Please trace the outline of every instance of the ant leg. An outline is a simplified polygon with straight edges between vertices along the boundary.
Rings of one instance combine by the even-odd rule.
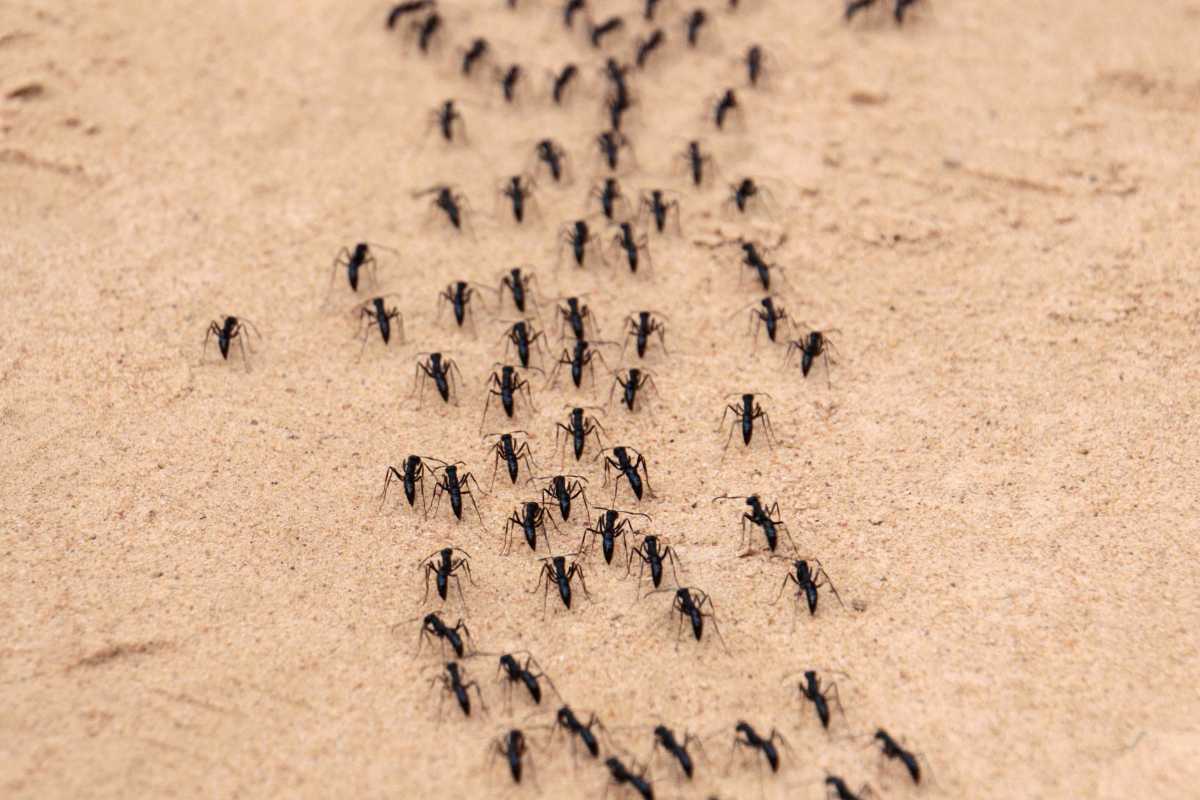
[[[678,560],[674,553],[674,549],[668,546],[663,549],[663,557],[669,561],[671,565],[674,578],[677,586],[681,585],[677,575],[676,565],[678,564]]]
[[[462,492],[465,494],[471,499],[472,505],[477,514],[477,518],[481,526],[483,525],[482,518],[472,492],[468,488]],[[462,482],[463,483],[467,482],[466,481],[465,477]]]
[[[768,414],[760,410],[757,416],[761,416],[765,424],[765,430],[767,434],[769,445],[773,448],[777,439],[774,433],[772,424]]]
[[[432,513],[436,514],[437,510],[440,506],[440,498],[446,491],[444,483],[435,484],[432,494],[435,505]]]
[[[704,616],[710,619],[714,630],[717,634],[718,638],[721,642],[723,648],[727,654],[730,652],[718,625],[716,618],[715,605],[709,596],[706,594],[701,604],[702,607],[706,602],[710,609],[710,613]]]
[[[496,450],[494,459],[493,470],[493,475],[489,487],[489,493],[493,489],[498,469],[499,462],[501,455],[500,445],[497,443],[495,450]]]
[[[794,540],[787,525],[781,521],[776,524],[777,529],[782,530],[787,536],[793,548],[794,553],[799,553],[799,549]]]
[[[235,337],[236,338],[243,357],[243,363],[246,372],[250,371],[249,361],[248,361],[244,339],[239,328],[239,330]]]
[[[500,395],[495,389],[488,389],[489,393],[485,400],[485,408],[481,420],[480,433],[483,429],[486,421],[486,414],[488,413],[491,397]]]
[[[784,590],[786,588],[789,581],[796,583],[799,588],[799,583],[793,575],[790,572],[786,574],[776,598],[772,603],[776,605],[781,598]]]
[[[840,699],[840,694],[836,682],[832,682],[825,687],[825,694],[827,695],[832,694],[840,712],[844,718],[846,715]]]
[[[585,579],[584,572],[581,566],[577,564],[573,564],[569,575],[578,575],[579,579],[584,590],[585,595],[590,601],[590,593],[587,588]]]
[[[421,565],[425,567],[425,573],[424,577],[425,581],[425,591],[422,602],[422,606],[427,601],[428,597],[429,583],[428,579],[430,570],[434,568],[432,564],[426,562]]]
[[[528,405],[529,405],[530,409],[536,413],[537,409],[532,400],[531,391],[529,387],[529,383],[527,380],[523,380],[518,388],[518,390],[522,388],[524,389]]]
[[[450,577],[454,579],[456,583],[456,587],[460,597],[460,602],[462,603],[464,612],[468,611],[467,610],[467,605],[461,587],[461,580],[455,575],[451,574]]]
[[[815,560],[819,567],[821,576],[824,578],[824,583],[819,585],[827,585],[841,605],[844,609],[844,604],[840,596],[824,568],[820,566],[820,562]]]

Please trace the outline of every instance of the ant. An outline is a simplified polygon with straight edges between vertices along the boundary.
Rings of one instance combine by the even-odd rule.
[[[874,793],[870,786],[865,784],[860,788],[857,794],[851,791],[843,779],[837,776],[831,775],[827,775],[824,781],[826,786],[827,792],[833,792],[836,796],[837,800],[859,800],[869,792],[873,798]]]
[[[754,242],[741,241],[737,243],[743,251],[743,263],[749,268],[754,270],[765,291],[770,291],[771,269],[779,269],[776,265],[766,262],[758,247]]]
[[[632,153],[632,146],[626,137],[617,130],[603,131],[596,138],[596,142],[601,155],[611,171],[616,171],[618,167],[621,148],[629,149]]]
[[[660,234],[664,232],[669,215],[673,212],[676,232],[680,232],[680,212],[679,201],[675,199],[666,200],[666,193],[658,188],[642,194],[640,199],[639,216],[646,210],[651,214],[655,222],[656,229]]]
[[[623,392],[621,402],[626,405],[631,412],[635,410],[637,392],[648,384],[658,393],[657,387],[651,374],[636,367],[632,367],[627,370],[627,376],[623,379],[619,372],[614,375],[614,383],[610,392],[609,405],[617,385],[621,386]]]
[[[587,589],[583,569],[578,563],[573,561],[568,568],[565,556],[549,556],[539,559],[544,562],[539,575],[538,583],[531,593],[544,585],[543,618],[546,611],[546,600],[551,583],[556,584],[563,604],[569,611],[571,607],[572,593],[571,581],[578,576],[586,597],[591,597]]]
[[[483,438],[499,437],[492,447],[495,454],[494,460],[493,477],[491,486],[494,486],[497,468],[501,460],[503,459],[512,484],[516,483],[518,475],[519,460],[523,458],[526,464],[526,468],[529,472],[534,470],[531,454],[531,450],[527,441],[523,441],[519,445],[515,444],[514,434],[527,434],[524,430],[500,434],[490,434]]]
[[[462,57],[461,68],[462,75],[469,77],[472,69],[475,63],[485,57],[489,50],[489,44],[484,38],[476,38],[472,42],[469,48],[464,53]]]
[[[605,456],[604,469],[604,479],[607,484],[610,469],[615,469],[619,472],[617,479],[624,477],[638,500],[643,498],[644,489],[653,493],[649,486],[647,466],[644,457],[637,451],[630,447],[622,446],[617,446],[601,452],[603,453],[612,452],[612,457]],[[614,480],[614,503],[618,486]],[[629,457],[632,452],[635,458]]]
[[[458,547],[445,547],[429,555],[418,563],[418,569],[424,568],[425,577],[425,593],[422,604],[428,599],[429,585],[429,576],[431,572],[435,577],[435,582],[437,593],[444,602],[447,598],[449,578],[454,578],[461,602],[466,605],[461,589],[461,581],[455,573],[461,569],[465,571],[469,579],[474,583],[469,564],[470,555]],[[454,558],[456,552],[461,553],[461,557]]]
[[[461,328],[464,324],[471,301],[475,291],[468,282],[460,280],[449,284],[446,289],[439,293],[439,300],[451,306],[456,323]],[[440,315],[442,306],[439,306],[439,317]],[[472,316],[472,324],[474,324]]]
[[[693,759],[687,749],[690,743],[701,744],[701,740],[689,733],[685,733],[682,743],[677,739],[673,731],[664,725],[659,723],[654,729],[655,747],[661,747],[679,763],[680,768],[689,780],[693,779],[694,767]]]
[[[733,412],[734,420],[724,449],[727,450],[735,430],[740,422],[742,438],[745,446],[749,446],[752,438],[755,420],[762,419],[765,424],[765,430],[768,443],[773,447],[775,438],[769,416],[756,401],[756,395],[752,393],[743,393],[741,397],[741,405],[727,404],[718,427],[718,433],[722,429],[729,412]],[[771,397],[768,393],[759,396]]]
[[[653,21],[656,10],[660,0],[645,0],[644,7],[644,20],[648,22]]]
[[[574,456],[577,461],[581,458],[588,435],[595,437],[597,445],[602,446],[602,442],[596,429],[605,430],[600,422],[593,416],[584,416],[584,408],[576,407],[571,409],[568,419],[568,423],[556,423],[556,450],[559,444],[560,431],[572,442]]]
[[[530,286],[536,277],[532,275],[522,275],[522,267],[514,267],[505,276],[501,278],[498,292],[502,296],[505,287],[509,290],[516,308],[522,314],[526,313],[527,300],[531,298]]]
[[[717,101],[714,107],[713,115],[715,124],[718,130],[723,130],[726,119],[730,112],[738,110],[740,107],[734,89],[728,88]]]
[[[586,527],[578,551],[583,554],[588,535],[592,536],[593,547],[596,537],[600,537],[605,563],[611,564],[617,538],[627,533],[631,535],[638,535],[628,515],[638,515],[650,520],[650,516],[641,512],[625,511],[601,507],[602,514],[598,516],[594,527]],[[617,522],[621,514],[625,514],[627,518]]]
[[[535,184],[532,178],[520,175],[515,175],[502,182],[499,191],[500,196],[508,199],[511,204],[514,220],[519,224],[523,223],[525,218],[527,201],[533,201],[533,189]]]
[[[771,342],[776,342],[778,329],[781,323],[788,321],[789,317],[784,308],[776,303],[775,296],[769,295],[762,298],[757,305],[762,308],[750,307],[749,312],[750,323],[753,327],[756,320],[761,322]],[[755,341],[757,344],[757,329],[755,329]]]
[[[786,739],[773,727],[769,736],[764,738],[747,722],[740,720],[735,727],[734,748],[741,747],[751,750],[760,750],[773,772],[778,772],[780,761],[779,752],[775,745],[776,741],[787,744]],[[738,738],[739,733],[743,738]]]
[[[418,47],[422,53],[428,53],[430,45],[434,36],[441,27],[442,19],[438,13],[434,12],[429,15],[425,20],[415,23],[413,27],[418,33]]]
[[[248,320],[229,315],[224,317],[221,324],[211,321],[206,333],[202,354],[206,353],[207,345],[210,337],[216,336],[218,349],[224,361],[228,359],[231,343],[236,340],[241,350],[245,367],[249,370],[244,339],[248,337],[250,332],[257,336],[261,337],[255,325]]]
[[[547,505],[551,502],[557,502],[561,517],[564,522],[568,520],[570,515],[572,500],[578,497],[583,499],[586,512],[590,517],[590,508],[585,494],[586,478],[578,475],[566,474],[551,477],[546,487],[542,491],[543,505]],[[567,478],[574,478],[574,480],[568,483]]]
[[[509,327],[504,336],[507,340],[505,347],[506,356],[510,344],[516,348],[521,366],[526,369],[530,368],[530,356],[531,346],[544,337],[543,332],[534,328],[531,323],[525,320],[519,320]]]
[[[506,554],[511,551],[512,531],[515,526],[521,530],[530,549],[536,551],[537,534],[540,529],[548,550],[550,545],[545,525],[547,519],[557,528],[556,524],[540,502],[531,501],[523,503],[519,509],[514,511],[507,521],[505,527],[505,543],[500,554]]]
[[[447,626],[436,613],[431,613],[423,616],[421,629],[419,634],[417,655],[419,655],[424,640],[430,637],[440,639],[444,643],[449,643],[457,656],[462,659],[465,651],[464,634],[468,641],[471,635],[469,630],[461,618],[457,622],[454,627]]]
[[[592,187],[589,193],[589,199],[594,197],[598,200],[602,213],[610,222],[614,222],[618,203],[622,205],[623,209],[627,209],[627,205],[616,178],[608,177],[601,184]]]
[[[746,538],[748,524],[761,527],[769,548],[773,553],[776,549],[778,544],[778,534],[780,530],[787,535],[795,550],[796,545],[786,525],[781,519],[778,501],[768,508],[764,507],[759,496],[754,494],[744,497],[733,497],[724,495],[713,499],[715,501],[729,499],[743,499],[750,509],[749,513],[743,512],[741,521],[742,525],[742,541]],[[743,555],[748,555],[753,551],[748,550]]]
[[[630,551],[627,563],[627,575],[631,568],[632,558],[636,555],[642,562],[639,570],[638,585],[640,585],[645,568],[649,564],[653,589],[659,589],[662,580],[664,561],[670,561],[677,586],[679,583],[676,566],[678,561],[673,549],[668,545],[659,547],[661,541],[655,534],[643,535],[641,544]]]
[[[694,9],[685,19],[684,23],[687,34],[688,45],[693,48],[697,46],[698,42],[699,31],[707,23],[707,14],[701,9]]]
[[[446,692],[453,695],[465,716],[470,716],[471,704],[468,690],[474,687],[481,707],[486,713],[486,706],[483,701],[480,687],[476,681],[464,682],[465,673],[457,662],[446,662],[443,673],[430,680],[431,685],[441,682]],[[444,693],[439,702],[439,717],[441,713],[441,702],[445,697]]]
[[[449,222],[456,230],[461,231],[464,223],[464,213],[466,202],[465,196],[448,185],[438,185],[428,189],[414,193],[413,197],[418,197],[433,194],[432,206],[444,212]]]
[[[606,99],[606,107],[609,113],[609,124],[612,129],[617,131],[621,130],[624,113],[632,107],[632,103],[626,90],[622,90],[614,93]]]
[[[518,82],[524,73],[519,64],[513,64],[503,73],[500,79],[501,89],[506,102],[511,104],[515,101],[516,87]]]
[[[542,139],[535,147],[535,156],[537,160],[545,165],[555,183],[561,183],[564,178],[566,153],[560,145],[551,139]]]
[[[578,267],[583,267],[589,244],[595,242],[595,238],[585,220],[580,219],[572,222],[565,223],[561,226],[559,234],[559,258],[561,262],[562,247],[569,246],[575,262]],[[603,261],[603,253],[601,257]]]
[[[646,772],[644,768],[639,772],[635,772],[626,767],[616,756],[611,756],[604,761],[610,773],[612,784],[617,786],[628,785],[630,789],[634,790],[645,800],[654,800],[654,794],[652,784],[645,777]]]
[[[598,726],[603,729],[603,725],[597,718],[594,713],[590,715],[589,722],[585,725],[581,723],[576,715],[569,706],[563,705],[556,713],[555,727],[565,729],[567,734],[576,736],[582,741],[588,752],[594,758],[598,758],[599,752],[599,742],[591,728]]]
[[[635,63],[638,69],[644,69],[646,62],[653,51],[662,45],[665,40],[665,35],[661,28],[657,28],[645,39],[637,39],[635,46]]]
[[[612,84],[613,89],[610,106],[617,106],[623,111],[631,105],[630,93],[625,77],[630,67],[621,65],[614,59],[610,57],[605,62],[604,73]],[[613,125],[614,129],[619,129],[619,125]]]
[[[804,598],[810,611],[810,616],[815,615],[819,598],[818,589],[826,585],[837,599],[844,609],[844,604],[831,580],[818,559],[813,559],[816,568],[811,567],[808,561],[803,559],[797,559],[792,562],[793,572],[788,572],[785,576],[778,594],[774,602],[777,603],[789,581],[797,585],[796,596],[797,600]]]
[[[612,242],[624,251],[631,273],[636,274],[640,261],[640,256],[644,252],[648,264],[650,260],[647,237],[643,236],[635,238],[633,227],[629,222],[621,222],[618,226],[619,232],[613,236]]]
[[[585,321],[591,321],[593,329],[598,333],[598,325],[594,315],[586,304],[582,304],[577,296],[565,298],[566,306],[557,308],[560,314],[560,335],[561,333],[561,323],[565,322],[570,326],[573,336],[577,339],[584,339],[586,334],[585,327]]]
[[[542,696],[541,686],[538,681],[539,678],[545,679],[553,689],[553,684],[541,669],[531,654],[526,653],[527,657],[524,665],[521,665],[513,654],[504,654],[500,656],[499,661],[498,674],[503,673],[503,679],[507,681],[507,686],[510,691],[513,685],[518,683],[524,686],[535,703],[540,704]],[[540,671],[534,674],[529,668],[532,663]]]
[[[708,594],[701,590],[690,587],[680,587],[674,591],[674,597],[671,608],[680,615],[680,626],[686,618],[690,623],[695,640],[701,641],[705,618],[711,619],[713,627],[722,643],[723,648],[728,652],[727,647],[717,625],[715,615],[715,608]],[[702,610],[706,604],[710,608],[707,613]],[[680,633],[677,629],[677,640]]]
[[[525,735],[518,729],[512,729],[493,742],[492,757],[498,754],[502,756],[507,763],[514,782],[520,784],[523,772],[523,760],[528,756],[527,749],[527,741]]]
[[[745,57],[745,62],[749,84],[753,87],[757,87],[759,80],[763,77],[765,53],[760,45],[755,44],[748,47]]]
[[[344,247],[339,250],[332,264],[333,276],[341,268],[346,268],[347,278],[352,291],[357,291],[359,282],[359,273],[364,269],[370,269],[373,278],[376,265],[375,257],[371,253],[370,244],[363,242],[359,242],[354,247],[353,253]]]
[[[801,368],[802,376],[806,378],[809,373],[816,358],[822,357],[826,366],[827,386],[831,387],[831,382],[829,376],[829,363],[838,363],[829,358],[828,351],[836,348],[828,336],[828,332],[837,332],[835,328],[833,331],[825,331],[813,330],[801,339],[789,342],[787,351],[785,355],[785,362],[790,359],[792,353],[797,350],[801,352]]]
[[[566,92],[572,81],[578,75],[578,67],[572,63],[568,63],[559,73],[554,76],[552,84],[552,96],[553,102],[557,105],[561,105]]]
[[[595,357],[599,357],[602,362],[605,362],[602,353],[598,350],[590,348],[588,340],[578,339],[574,341],[572,350],[564,349],[551,372],[550,386],[556,382],[558,370],[565,364],[569,365],[573,382],[576,387],[581,389],[582,371],[585,366],[591,369],[593,387],[595,383],[595,366],[592,362]]]
[[[429,355],[426,362],[417,361],[414,380],[418,384],[414,389],[415,394],[418,388],[420,392],[419,403],[423,395],[424,388],[427,380],[433,380],[439,394],[445,402],[450,402],[450,395],[454,388],[452,381],[453,376],[456,372],[461,382],[461,372],[453,359],[446,358],[439,352],[418,355]]]
[[[408,2],[404,2],[394,5],[389,12],[387,17],[386,26],[388,30],[394,30],[401,17],[428,8],[432,8],[435,4],[434,0],[408,0]]]
[[[806,670],[804,674],[804,682],[799,684],[798,688],[804,698],[813,703],[814,708],[823,728],[828,729],[831,714],[827,696],[831,691],[839,709],[844,717],[844,710],[841,703],[836,683],[831,682],[825,690],[821,690],[821,681],[814,670]]]
[[[858,11],[874,6],[875,0],[851,0],[846,4],[845,15],[845,19],[848,23]],[[916,0],[895,0],[893,8],[893,16],[897,25],[902,25],[908,7],[915,4]]]
[[[580,11],[585,10],[586,0],[567,0],[564,6],[563,13],[564,24],[568,29],[573,28],[574,16]]]
[[[381,506],[386,500],[387,491],[393,479],[400,481],[403,487],[405,497],[410,506],[414,508],[418,484],[420,485],[420,494],[423,505],[423,509],[427,514],[424,486],[424,475],[426,471],[431,471],[436,468],[427,466],[425,462],[439,460],[410,454],[403,463],[402,471],[393,466],[388,466],[385,475],[385,482],[381,497]]]
[[[770,194],[769,190],[755,182],[752,178],[746,177],[737,183],[730,186],[730,195],[726,202],[732,203],[739,213],[746,213],[752,201],[757,200],[761,203],[763,198]]]
[[[664,324],[652,315],[656,313],[662,316],[661,312],[639,311],[636,316],[630,315],[625,318],[629,327],[623,347],[627,345],[630,337],[634,337],[636,344],[636,351],[639,358],[644,358],[651,335],[657,334],[664,353],[669,354],[665,345],[664,335],[666,328]]]
[[[391,333],[391,321],[396,320],[398,324],[400,344],[404,342],[404,335],[403,318],[396,307],[389,309],[385,307],[384,295],[365,302],[356,307],[359,311],[360,323],[365,319],[367,321],[362,336],[364,350],[371,330],[372,325],[378,328],[381,338],[385,345],[389,344]]]
[[[681,156],[694,185],[698,187],[704,183],[704,171],[706,167],[711,169],[713,162],[712,157],[702,151],[699,140],[692,140],[686,146]]]
[[[591,43],[594,48],[600,48],[604,37],[620,29],[624,26],[624,20],[618,16],[614,16],[597,25],[591,25],[589,31],[589,36]]]
[[[450,99],[445,101],[436,109],[430,112],[431,123],[437,127],[446,142],[454,142],[455,123],[457,123],[457,128],[465,140],[465,123],[462,115],[455,107],[455,100]]]
[[[463,462],[458,462],[454,464],[447,464],[437,468],[443,472],[442,478],[434,487],[432,493],[435,504],[434,513],[436,514],[442,493],[448,495],[452,512],[457,519],[461,522],[463,509],[462,498],[464,494],[470,498],[481,525],[482,519],[472,492],[469,487],[469,483],[474,481],[477,490],[482,491],[477,481],[470,472],[464,472],[460,478],[456,467]]]
[[[497,365],[501,367],[499,374],[493,370],[488,382],[488,394],[481,423],[481,431],[489,408],[492,397],[499,397],[502,407],[509,418],[513,418],[515,402],[515,397],[523,388],[530,409],[536,410],[532,400],[528,381],[521,378],[515,367],[508,365]]]
[[[883,754],[886,758],[900,760],[915,784],[919,784],[921,777],[920,765],[915,755],[902,747],[884,729],[878,729],[873,738],[880,741]]]

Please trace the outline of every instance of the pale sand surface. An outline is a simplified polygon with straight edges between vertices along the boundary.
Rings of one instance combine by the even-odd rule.
[[[1198,122],[1200,3],[929,2],[899,31],[880,13],[847,29],[834,2],[746,1],[738,15],[716,14],[702,53],[679,46],[680,1],[663,6],[674,41],[635,82],[640,102],[629,124],[639,164],[624,186],[680,190],[683,237],[651,237],[653,273],[556,267],[555,226],[577,215],[598,167],[589,142],[601,128],[595,55],[565,36],[549,3],[510,13],[495,3],[444,2],[449,35],[429,61],[381,27],[385,6],[332,2],[17,2],[0,3],[0,439],[0,793],[6,797],[287,796],[601,796],[605,771],[533,730],[537,784],[515,789],[486,743],[513,721],[532,728],[550,719],[519,694],[509,711],[490,657],[467,660],[491,714],[467,720],[428,687],[439,660],[428,650],[414,661],[423,585],[415,560],[449,542],[473,554],[466,619],[482,652],[529,648],[573,707],[600,715],[617,743],[645,759],[656,719],[709,737],[693,785],[680,783],[663,757],[653,763],[659,796],[820,797],[826,770],[887,797],[1195,797],[1200,780],[1197,527]],[[466,461],[487,488],[492,467],[477,430],[504,312],[480,307],[476,337],[436,318],[436,294],[454,277],[490,284],[517,262],[533,263],[545,297],[585,291],[607,338],[618,339],[621,317],[646,306],[668,314],[670,358],[649,356],[662,396],[637,413],[602,411],[608,440],[644,451],[657,497],[638,506],[679,552],[682,580],[711,593],[730,655],[712,638],[676,641],[668,594],[635,600],[634,580],[594,555],[585,562],[590,599],[542,614],[533,553],[499,554],[503,518],[535,489],[505,483],[479,498],[485,526],[376,506],[384,468],[413,452]],[[741,308],[759,296],[733,254],[695,245],[749,229],[722,212],[723,186],[744,174],[769,179],[776,213],[752,224],[787,270],[782,302],[796,319],[841,330],[832,380],[781,369],[782,346],[752,348]],[[779,502],[801,551],[824,562],[847,607],[825,594],[815,619],[772,602],[787,565],[761,554],[738,559],[738,506],[711,497],[756,490]],[[359,353],[344,279],[327,295],[330,258],[361,237],[399,248],[380,254],[379,282],[404,312],[409,343]],[[540,219],[520,231],[494,213],[495,181],[526,166],[533,141],[550,134],[576,158],[572,185],[539,190]],[[455,74],[455,50],[478,33],[531,70],[540,95],[508,110],[490,81],[466,82]],[[754,40],[774,56],[770,90],[744,93],[743,127],[718,136],[703,119],[706,98],[743,79],[735,59]],[[727,392],[765,391],[780,446],[722,449],[716,425]],[[602,403],[607,394],[548,389],[533,375],[537,413],[517,411],[543,472],[555,468],[553,428],[567,402]],[[466,378],[459,407],[408,401],[416,352],[452,352]],[[264,333],[247,370],[200,354],[205,326],[223,312],[252,318]],[[475,239],[451,236],[410,193],[438,181],[454,181],[472,199]],[[730,757],[729,732],[739,717],[788,737],[780,775]],[[846,712],[825,734],[786,676],[812,666],[836,679]],[[927,759],[930,780],[918,789],[856,735],[882,725]],[[672,167],[674,153],[698,132],[715,153],[722,180],[697,192]],[[471,144],[449,149],[425,133],[427,109],[450,96],[464,107]],[[566,111],[546,103],[544,68],[586,62],[585,85]],[[573,519],[554,544],[574,549],[581,527]],[[590,461],[593,503],[612,497]],[[5,97],[34,82],[41,96]],[[633,0],[592,5],[629,12]],[[629,31],[612,44],[627,59]]]

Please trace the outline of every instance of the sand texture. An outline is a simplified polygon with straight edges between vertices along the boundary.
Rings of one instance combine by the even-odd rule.
[[[651,263],[630,274],[587,193],[604,171],[592,140],[604,129],[602,55],[629,60],[642,24],[634,0],[588,0],[597,18],[621,12],[629,21],[600,51],[562,28],[560,0],[441,2],[445,28],[425,58],[408,30],[384,31],[387,3],[7,0],[0,16],[0,797],[602,797],[608,772],[549,731],[559,697],[507,696],[495,673],[498,653],[530,650],[567,704],[604,721],[603,754],[647,762],[658,721],[703,738],[690,784],[661,752],[649,768],[658,797],[823,797],[828,772],[889,798],[1196,797],[1200,785],[1198,347],[1200,3],[922,1],[898,29],[882,7],[845,26],[838,2],[662,3],[666,45],[629,77],[637,102],[624,121],[637,158],[618,173],[627,195],[658,187],[678,193],[682,224],[660,235],[641,220]],[[608,399],[612,379],[597,358],[596,387],[528,372],[536,411],[519,401],[511,423],[493,400],[483,432],[525,429],[540,475],[560,472],[554,432],[570,405],[597,406],[605,443],[643,452],[654,496],[637,503],[622,482],[617,504],[652,516],[634,523],[675,549],[679,582],[710,594],[727,651],[710,624],[696,643],[637,572],[590,553],[570,611],[535,587],[542,561],[519,540],[502,556],[504,519],[542,487],[495,477],[480,421],[512,301],[479,288],[468,327],[459,330],[437,296],[454,279],[491,287],[516,264],[536,274],[551,363],[561,351],[557,298],[580,294],[595,316],[607,366],[638,366],[621,320],[641,308],[665,316],[667,355],[654,342],[642,363],[656,381],[633,413]],[[821,560],[845,606],[824,587],[815,617],[778,593],[789,563],[739,541],[740,504],[712,498],[753,492],[779,505],[799,555]],[[413,453],[464,463],[483,486],[462,520],[378,501],[386,468]],[[416,655],[421,614],[465,619],[480,654],[461,662],[488,706],[466,718],[430,684],[443,663],[435,643]],[[742,235],[771,246],[777,298],[796,325],[775,344],[751,337],[748,310],[764,293],[728,241]],[[565,186],[540,177],[531,218],[518,227],[496,197],[500,179],[532,168],[535,142],[561,141],[571,165]],[[739,391],[761,392],[778,441],[724,447],[721,409]],[[452,355],[463,373],[457,405],[411,397],[418,352]],[[419,558],[450,544],[470,553],[473,581],[427,602]],[[353,305],[382,292],[404,314],[405,343],[357,340]],[[781,343],[811,328],[835,329],[836,363],[803,377]],[[778,775],[730,747],[738,719],[787,737]],[[488,754],[491,741],[514,724],[528,731],[533,773],[518,787]],[[353,293],[330,261],[360,239],[378,244],[377,283]],[[576,269],[559,246],[558,227],[587,211],[607,246]],[[416,190],[451,182],[470,200],[470,233],[456,234]],[[251,319],[262,335],[222,362],[204,331],[226,313]],[[806,668],[837,684],[842,706],[825,732],[796,684]],[[924,759],[919,788],[869,740],[881,725]],[[461,107],[469,141],[446,145],[428,126],[428,112],[450,97]],[[699,136],[719,173],[694,189],[676,156]],[[587,477],[591,509],[613,502],[591,442],[584,461],[560,468]],[[770,191],[745,217],[728,206],[729,185],[748,175]],[[548,102],[548,73],[574,60],[581,80],[561,109]],[[505,106],[493,71],[518,61],[528,74],[518,106]],[[750,90],[738,59],[751,42],[768,51],[768,83]],[[495,50],[474,79],[457,74],[459,53],[478,34]],[[587,516],[581,507],[550,536],[555,553],[575,551]],[[725,87],[736,87],[742,114],[718,133],[710,105]],[[681,18],[696,3],[711,10],[697,50],[685,48]]]

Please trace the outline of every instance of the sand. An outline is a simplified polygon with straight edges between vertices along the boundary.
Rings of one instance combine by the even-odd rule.
[[[494,674],[496,653],[530,649],[571,707],[603,718],[618,751],[645,761],[658,719],[706,738],[691,785],[660,755],[650,767],[660,796],[821,797],[827,771],[888,797],[1194,797],[1200,782],[1197,527],[1197,122],[1196,3],[928,2],[897,30],[881,11],[847,28],[836,4],[745,1],[736,16],[716,12],[698,53],[680,46],[681,2],[662,6],[671,42],[634,81],[640,102],[627,122],[638,164],[621,177],[628,192],[659,186],[679,191],[682,234],[649,237],[652,271],[558,263],[557,226],[578,216],[600,168],[590,141],[603,128],[595,54],[562,33],[554,3],[443,3],[448,35],[432,58],[419,58],[409,37],[381,30],[386,3],[7,2],[0,9],[0,309],[0,499],[0,793],[7,797],[602,796],[607,774],[546,730],[558,700],[507,699]],[[568,611],[534,591],[540,562],[522,545],[501,556],[503,520],[538,487],[498,480],[463,522],[377,503],[385,468],[414,452],[465,462],[487,490],[493,459],[478,437],[487,379],[509,311],[481,290],[473,333],[438,315],[437,293],[455,278],[490,286],[519,262],[539,275],[542,319],[558,355],[554,297],[584,292],[607,340],[621,341],[624,315],[648,307],[667,315],[669,357],[652,348],[645,361],[661,391],[637,411],[599,410],[608,442],[644,452],[655,497],[617,502],[645,513],[678,554],[681,582],[710,592],[724,640],[677,638],[668,593],[639,598],[634,578],[594,553],[583,561],[589,592]],[[415,658],[424,584],[417,560],[447,543],[470,552],[474,577],[441,613],[466,619],[482,656],[464,661],[489,707],[467,720],[429,686],[441,663],[434,647]],[[797,324],[836,329],[837,363],[803,379],[779,346],[749,337],[746,307],[762,295],[732,249],[705,246],[742,233],[769,242],[786,278],[777,293]],[[814,618],[775,598],[788,564],[763,552],[740,558],[739,505],[711,498],[755,491],[778,503],[800,553],[822,561],[846,606],[824,591]],[[378,241],[378,286],[404,314],[407,343],[360,348],[350,310],[360,299],[328,268],[339,247]],[[536,413],[520,405],[511,424],[493,406],[484,430],[527,429],[540,473],[558,471],[553,432],[568,403],[604,405],[612,379],[601,368],[594,392],[530,374]],[[574,161],[569,187],[538,186],[538,216],[520,229],[496,210],[496,181],[528,167],[534,141],[556,137]],[[457,50],[478,33],[528,68],[538,90],[509,110],[491,79],[456,76]],[[729,393],[761,391],[779,443],[723,449],[717,421]],[[770,52],[770,86],[742,93],[743,120],[719,135],[704,118],[709,100],[744,80],[736,59],[750,41]],[[464,375],[459,405],[410,400],[416,352],[452,353]],[[244,315],[262,330],[248,364],[200,352],[210,320]],[[739,718],[788,738],[779,775],[729,751]],[[487,748],[512,723],[529,729],[535,779],[516,789]],[[444,180],[471,199],[473,236],[455,235],[412,192]],[[844,710],[825,733],[796,690],[796,674],[810,667],[837,683]],[[918,788],[868,743],[880,725],[923,756],[928,779]],[[696,134],[710,147],[721,177],[702,191],[689,188],[674,156]],[[446,147],[427,131],[427,111],[449,96],[461,102],[470,144]],[[771,206],[742,221],[724,205],[728,184],[747,174],[771,187]],[[580,90],[563,110],[546,102],[546,70],[574,59],[586,65]],[[580,464],[593,505],[612,501],[595,460]],[[552,544],[571,552],[583,528],[574,515]],[[640,25],[613,38],[611,52],[627,59]],[[633,363],[618,347],[603,348],[609,366]],[[628,13],[633,1],[592,5]]]

